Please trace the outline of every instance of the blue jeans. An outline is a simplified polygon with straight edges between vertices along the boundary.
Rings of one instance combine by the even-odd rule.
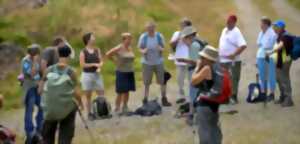
[[[42,109],[40,104],[41,102],[41,98],[38,94],[37,89],[36,87],[32,88],[31,88],[27,91],[25,99],[25,119],[24,117],[25,125],[25,131],[27,136],[31,136],[31,134],[35,131],[40,132],[42,127],[43,119],[43,114]],[[34,126],[33,122],[33,118],[34,106],[37,106],[38,110],[38,112],[35,118],[36,122],[36,129]]]
[[[198,88],[194,87],[190,82],[189,90],[190,102],[194,104],[196,101],[198,90]],[[189,78],[191,81],[191,78],[194,72],[194,70],[189,70]]]
[[[268,87],[271,92],[275,92],[276,84],[276,67],[273,59],[271,57],[268,63],[265,58],[257,58],[257,65],[259,73],[259,81],[261,89],[262,90],[264,91],[266,89],[266,85]],[[264,82],[267,81],[267,83]]]

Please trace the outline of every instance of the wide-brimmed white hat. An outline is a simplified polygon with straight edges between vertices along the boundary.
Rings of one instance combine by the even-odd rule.
[[[194,27],[190,26],[188,26],[184,28],[181,32],[181,36],[179,37],[184,38],[190,35],[197,33],[197,31]]]
[[[203,57],[207,59],[215,62],[218,61],[219,57],[219,53],[217,49],[209,45],[207,45],[202,51],[198,53],[201,57]]]

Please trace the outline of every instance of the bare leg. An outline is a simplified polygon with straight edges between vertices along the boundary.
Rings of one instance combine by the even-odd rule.
[[[149,93],[150,85],[145,85],[145,90],[143,103],[147,103],[148,97],[149,97]]]
[[[129,96],[129,92],[125,93],[123,95],[123,107],[127,107],[128,106]]]
[[[91,112],[91,103],[92,91],[86,91],[85,93],[86,97],[85,102],[85,106],[88,113],[89,115]]]
[[[115,112],[118,112],[120,109],[120,107],[122,99],[122,94],[118,94],[115,102],[116,106],[115,108]]]

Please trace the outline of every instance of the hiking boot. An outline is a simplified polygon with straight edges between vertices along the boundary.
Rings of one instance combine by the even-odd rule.
[[[275,96],[273,93],[269,95],[266,99],[267,102],[270,102],[274,100]]]
[[[274,102],[276,104],[282,104],[284,100],[284,96],[280,96],[279,99]]]
[[[294,105],[293,101],[289,98],[286,98],[281,104],[282,107],[290,107],[294,106]]]
[[[167,97],[162,97],[161,102],[162,102],[162,106],[167,107],[169,107],[173,105],[168,101]]]
[[[184,103],[186,101],[185,98],[180,98],[178,99],[177,99],[176,103],[179,104]]]
[[[148,103],[148,99],[146,98],[145,97],[142,101],[143,105],[144,105]]]

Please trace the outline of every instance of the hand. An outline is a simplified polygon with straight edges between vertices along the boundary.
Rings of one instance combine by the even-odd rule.
[[[99,63],[95,63],[94,62],[93,67],[100,68],[100,64]]]
[[[273,51],[266,51],[266,56],[269,56],[273,54]]]
[[[149,49],[145,48],[141,50],[142,54],[145,54],[149,51],[147,50]]]
[[[231,55],[226,56],[226,58],[233,60],[235,59],[236,55],[235,54],[231,54]]]
[[[162,52],[164,50],[160,45],[156,47],[158,48],[157,49]]]

